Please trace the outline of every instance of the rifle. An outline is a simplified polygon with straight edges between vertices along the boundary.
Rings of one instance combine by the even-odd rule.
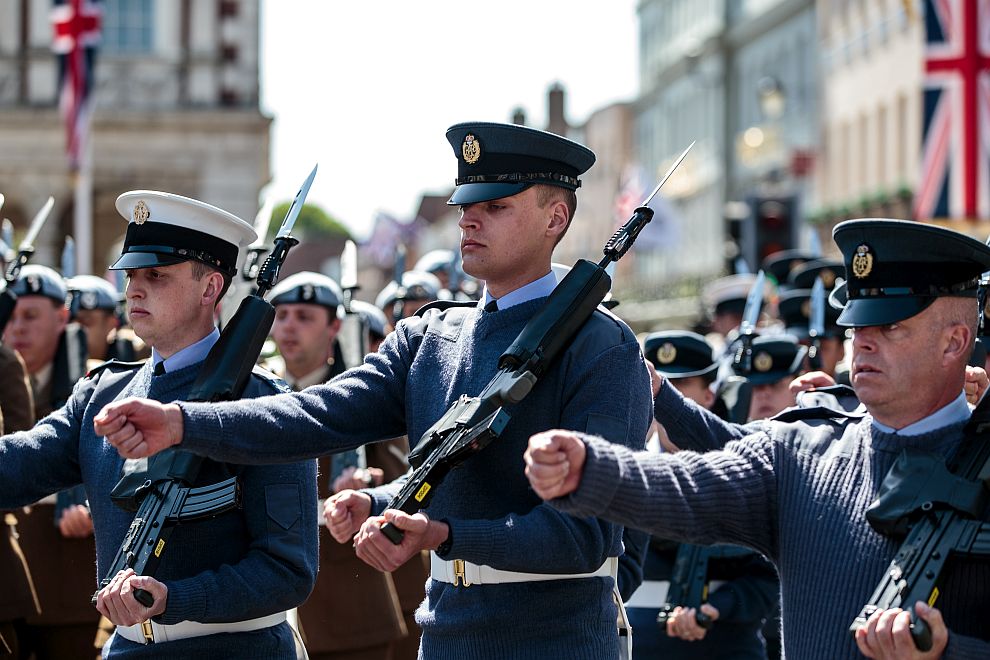
[[[392,306],[391,315],[391,320],[393,328],[397,326],[398,322],[403,318],[406,293],[403,283],[403,275],[405,271],[406,255],[406,250],[405,245],[400,243],[396,248],[396,256],[393,268],[393,280],[396,284],[395,299]]]
[[[815,279],[810,299],[811,309],[809,324],[809,335],[811,342],[808,354],[809,366],[813,371],[822,369],[821,346],[821,341],[825,331],[825,295],[824,284],[820,276]]]
[[[176,525],[215,517],[240,507],[240,492],[237,477],[199,487],[194,486],[204,458],[181,450],[169,449],[155,456],[149,463],[146,471],[126,474],[110,493],[117,505],[136,514],[108,570],[91,600],[95,604],[99,590],[109,584],[119,571],[130,568],[140,575],[154,576],[169,538]],[[263,298],[277,282],[280,270],[290,248],[299,243],[290,232],[316,174],[315,166],[292,202],[274,242],[274,248],[257,275],[257,291],[244,298],[233,317],[209,352],[187,398],[191,401],[226,401],[238,399],[243,392],[275,317],[274,307]],[[154,605],[154,597],[146,590],[136,589],[133,597],[146,607]]]
[[[556,287],[541,310],[529,321],[511,345],[499,358],[497,373],[477,397],[461,396],[435,424],[425,432],[408,458],[415,469],[388,507],[411,513],[428,506],[440,483],[452,469],[499,437],[511,417],[504,407],[522,400],[603,300],[612,285],[606,266],[622,257],[654,214],[649,203],[692,148],[693,142],[680,156],[642,205],[635,209],[631,218],[613,234],[603,249],[604,256],[598,264],[581,258]],[[395,544],[401,543],[404,533],[392,523],[385,523],[382,532]]]
[[[34,217],[27,233],[19,246],[17,255],[11,261],[4,276],[6,285],[0,293],[0,335],[1,337],[13,313],[17,297],[12,291],[12,287],[17,280],[22,267],[27,264],[34,252],[34,241],[41,230],[54,204],[54,198],[50,195],[46,202]]]
[[[675,607],[696,608],[695,619],[698,625],[706,630],[710,629],[713,623],[712,619],[700,610],[700,605],[707,602],[709,587],[707,576],[709,559],[712,551],[711,547],[683,543],[679,545],[667,595],[667,601],[660,610],[657,616],[657,623],[665,630],[667,621],[672,615]]]
[[[940,595],[939,581],[948,559],[954,554],[976,557],[990,557],[990,524],[979,519],[990,498],[990,397],[984,397],[965,427],[963,441],[950,461],[930,453],[905,449],[885,477],[878,496],[866,513],[867,518],[876,530],[895,537],[905,536],[898,551],[870,599],[850,626],[850,632],[854,635],[877,609],[903,608],[908,610],[911,618],[911,634],[918,651],[929,651],[932,645],[931,631],[926,622],[915,614],[914,605],[919,600],[933,606]]]
[[[267,252],[266,241],[274,205],[273,198],[268,197],[265,201],[255,217],[254,228],[258,237],[256,241],[248,246],[244,264],[241,275],[245,282],[253,282],[257,280],[262,263],[261,258]]]
[[[748,293],[742,320],[735,343],[737,344],[733,359],[734,370],[738,373],[749,374],[752,368],[752,342],[755,335],[762,305],[765,283],[765,276],[764,271],[760,270]]]

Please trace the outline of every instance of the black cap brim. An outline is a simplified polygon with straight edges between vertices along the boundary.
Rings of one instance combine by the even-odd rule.
[[[153,252],[146,252],[132,251],[121,255],[108,270],[123,270],[156,267],[174,265],[189,260],[172,254],[165,254]]]
[[[860,298],[847,300],[844,308],[837,321],[837,325],[849,327],[862,327],[887,325],[912,317],[921,312],[934,302],[935,297],[893,297],[883,298]]]
[[[468,183],[457,186],[447,204],[452,205],[464,205],[504,198],[515,195],[523,191],[533,184],[527,183]]]

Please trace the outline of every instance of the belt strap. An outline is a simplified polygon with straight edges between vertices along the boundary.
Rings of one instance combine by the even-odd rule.
[[[431,577],[436,580],[455,585],[468,586],[479,584],[499,584],[599,577],[617,577],[618,557],[608,557],[596,571],[578,574],[550,574],[517,572],[496,569],[486,565],[479,565],[461,560],[446,561],[438,557],[435,552],[431,552]]]
[[[286,612],[282,611],[271,615],[245,621],[222,623],[205,623],[186,621],[171,625],[162,625],[150,620],[130,626],[117,626],[115,633],[134,643],[143,644],[159,643],[222,633],[248,632],[270,627],[280,624],[286,620]]]

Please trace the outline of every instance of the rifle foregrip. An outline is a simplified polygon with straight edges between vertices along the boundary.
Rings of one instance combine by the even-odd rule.
[[[151,593],[142,589],[136,589],[133,593],[135,599],[145,607],[149,608],[153,606],[155,601]]]
[[[926,621],[917,615],[912,608],[910,612],[911,622],[910,628],[912,637],[916,647],[919,651],[926,652],[932,648],[933,643],[931,630]]]
[[[382,533],[395,545],[399,545],[404,538],[404,531],[399,528],[390,522],[386,522],[381,528]]]

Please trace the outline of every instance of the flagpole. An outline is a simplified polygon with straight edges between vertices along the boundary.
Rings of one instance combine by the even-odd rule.
[[[92,143],[87,125],[81,133],[82,139],[79,168],[73,175],[74,193],[74,220],[73,229],[76,248],[76,272],[80,274],[92,274],[92,236],[93,232],[92,211]],[[86,116],[82,120],[88,122],[90,117]]]

